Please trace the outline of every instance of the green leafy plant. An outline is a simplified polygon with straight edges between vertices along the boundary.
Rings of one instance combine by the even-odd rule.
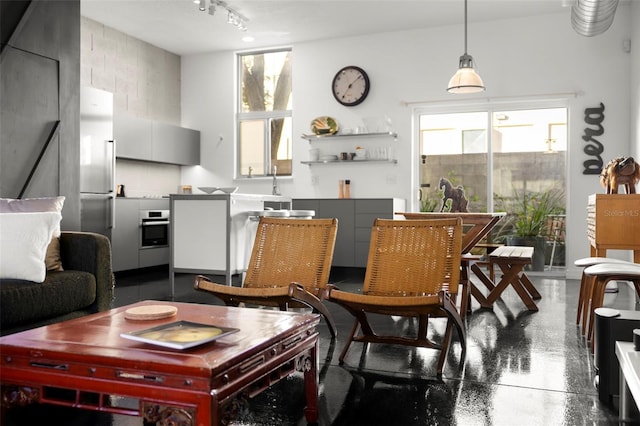
[[[420,200],[420,211],[423,212],[431,212],[435,211],[436,208],[439,203],[439,199],[427,198]]]
[[[496,196],[496,211],[506,211],[508,215],[507,219],[504,223],[501,234],[509,233],[521,237],[533,237],[546,235],[548,232],[547,228],[549,221],[549,215],[564,213],[564,191],[552,188],[541,192],[522,190],[514,190],[512,197],[507,198]]]

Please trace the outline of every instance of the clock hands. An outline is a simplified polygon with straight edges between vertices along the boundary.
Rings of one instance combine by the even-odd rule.
[[[344,94],[342,95],[342,99],[344,99],[347,94],[352,87],[355,82],[361,78],[362,78],[362,74],[359,74],[353,81],[348,84],[347,89],[346,89]]]

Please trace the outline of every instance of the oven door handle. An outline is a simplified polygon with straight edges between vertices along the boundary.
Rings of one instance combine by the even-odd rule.
[[[168,225],[171,223],[168,221],[151,221],[149,222],[143,222],[142,221],[141,226],[157,226],[164,225]]]

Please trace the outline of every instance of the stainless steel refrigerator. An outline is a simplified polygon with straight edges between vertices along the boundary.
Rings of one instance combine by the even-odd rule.
[[[82,231],[101,233],[111,238],[111,231],[114,225],[115,201],[115,142],[113,138],[113,95],[108,92],[88,87],[81,87],[80,128],[80,157],[81,227]]]

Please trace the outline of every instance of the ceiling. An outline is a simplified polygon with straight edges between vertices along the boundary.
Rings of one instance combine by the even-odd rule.
[[[219,7],[214,16],[200,10],[193,0],[81,0],[81,14],[124,33],[176,54],[184,55],[227,50],[248,50],[258,48],[282,46],[308,41],[439,26],[462,24],[464,19],[464,4],[463,0],[288,0],[226,0],[228,5],[248,19],[246,33],[227,23],[227,14]],[[572,4],[573,0],[468,0],[468,22],[477,22],[554,13],[560,13]],[[244,36],[252,36],[255,40],[251,42],[241,41]],[[568,11],[566,25],[570,25]]]

